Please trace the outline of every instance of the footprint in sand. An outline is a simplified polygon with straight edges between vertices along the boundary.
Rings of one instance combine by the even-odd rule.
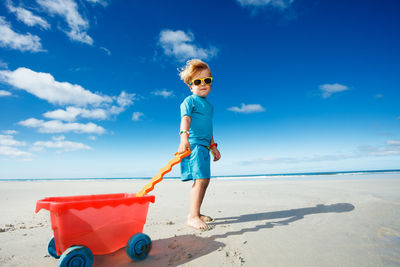
[[[174,251],[168,262],[168,265],[171,265],[176,264],[180,262],[184,262],[188,259],[189,259],[193,257],[193,255],[189,253],[182,247],[178,244],[177,240],[173,240],[168,246],[168,248],[172,249]]]
[[[178,245],[176,241],[175,239],[171,244],[168,245],[168,248],[173,249],[175,249],[179,246]]]
[[[232,252],[227,251],[226,253],[226,257],[228,258],[233,257],[233,259],[231,263],[236,265],[240,264],[238,265],[243,265],[245,262],[244,258],[241,256],[240,252],[239,252],[236,250]]]
[[[5,228],[0,228],[0,232],[2,232],[15,231],[16,229],[14,225],[12,224],[5,224]]]
[[[188,253],[181,248],[182,249],[178,251],[169,259],[169,263],[168,265],[176,264],[177,263],[182,262],[193,257],[190,253]]]

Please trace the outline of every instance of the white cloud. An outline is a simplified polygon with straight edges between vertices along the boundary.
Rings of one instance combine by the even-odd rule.
[[[3,146],[25,146],[26,144],[25,142],[14,140],[14,137],[11,135],[1,135],[0,133],[0,145]]]
[[[384,97],[383,94],[377,94],[376,93],[375,98],[378,98],[379,99]]]
[[[135,100],[135,94],[130,94],[123,91],[122,91],[120,95],[116,98],[117,102],[121,107],[125,107],[129,106],[133,104],[133,100]]]
[[[78,5],[72,0],[37,0],[37,3],[47,12],[52,15],[57,15],[65,19],[65,20],[68,25],[69,29],[66,33],[70,39],[79,42],[85,43],[91,45],[93,44],[93,40],[87,33],[89,26],[89,22],[81,16],[78,10]]]
[[[359,147],[359,151],[363,152],[362,153],[361,156],[387,156],[400,155],[400,140],[387,140],[385,145],[377,147],[373,146],[365,146]]]
[[[250,113],[264,112],[266,110],[259,104],[249,104],[247,105],[242,103],[241,106],[242,107],[236,107],[236,106],[228,108],[229,111],[233,111],[233,112],[249,114]]]
[[[0,155],[16,157],[22,157],[29,158],[33,155],[31,153],[24,151],[21,150],[14,147],[6,146],[0,146]]]
[[[347,153],[349,154],[326,155],[305,156],[303,157],[277,157],[263,158],[259,158],[248,160],[238,162],[239,165],[248,165],[269,164],[280,164],[284,163],[289,164],[294,164],[312,162],[338,161],[343,160],[364,157],[368,156],[365,154]]]
[[[169,30],[162,30],[159,36],[159,42],[164,51],[166,55],[175,57],[178,61],[184,61],[190,58],[209,59],[213,57],[218,53],[218,49],[214,47],[211,47],[207,49],[200,47],[194,43],[194,35],[191,33],[186,33],[180,30],[175,31]]]
[[[371,154],[371,155],[378,156],[384,156],[399,155],[400,153],[400,149],[394,149],[388,150],[389,149],[381,151]]]
[[[38,131],[42,133],[55,133],[72,132],[79,133],[98,134],[102,134],[106,132],[104,128],[91,122],[85,124],[83,123],[64,123],[58,120],[45,121],[36,119],[35,118],[31,118],[17,123],[23,126],[33,128],[38,128]]]
[[[71,84],[67,82],[57,82],[52,75],[47,73],[39,73],[26,68],[19,68],[14,71],[4,70],[0,72],[0,81],[4,82],[15,87],[26,91],[53,104],[64,105],[74,105],[69,106],[64,109],[58,109],[44,113],[43,116],[53,120],[47,121],[40,120],[33,118],[22,121],[18,124],[28,127],[37,128],[39,132],[46,133],[74,132],[79,133],[90,133],[103,134],[106,129],[93,123],[64,123],[60,121],[73,122],[79,118],[104,120],[109,118],[114,115],[117,115],[124,111],[131,105],[135,99],[135,94],[122,91],[119,96],[111,96],[96,94],[77,85]],[[78,106],[88,106],[86,105],[101,106],[101,108],[83,108]]]
[[[75,121],[77,116],[81,113],[81,109],[80,108],[72,107],[67,107],[66,110],[60,109],[55,110],[44,113],[43,116],[50,119],[68,121]]]
[[[75,121],[77,118],[79,116],[83,118],[92,119],[106,119],[108,115],[106,110],[102,109],[95,109],[91,110],[74,107],[67,107],[66,110],[60,109],[52,111],[47,112],[42,115],[45,117],[51,119],[67,121]]]
[[[282,164],[280,163],[294,164],[312,162],[340,161],[344,160],[361,158],[374,157],[395,156],[400,155],[400,144],[394,145],[389,145],[378,147],[369,146],[359,147],[358,150],[352,153],[342,154],[321,155],[298,157],[285,157],[257,158],[249,160],[239,161],[238,164],[241,165],[247,165],[270,164]]]
[[[0,68],[4,69],[8,69],[8,63],[4,62],[0,59]]]
[[[270,6],[281,9],[285,9],[289,7],[294,1],[295,0],[237,0],[237,1],[241,6],[252,7],[257,7]]]
[[[11,96],[12,95],[9,91],[1,90],[0,91],[0,97]]]
[[[400,146],[398,145],[389,145],[387,146],[379,149],[376,151],[372,152],[371,151],[369,155],[374,156],[385,156],[400,155]]]
[[[79,118],[92,119],[103,120],[107,119],[113,115],[117,115],[126,110],[126,108],[133,104],[133,100],[135,99],[135,94],[130,94],[123,91],[118,97],[112,97],[113,100],[117,102],[117,105],[108,106],[104,108],[91,109],[87,109],[70,106],[65,109],[59,109],[52,111],[47,112],[43,114],[44,117],[57,120],[70,121],[74,121]]]
[[[400,140],[388,140],[387,139],[386,144],[391,145],[395,145],[400,146]]]
[[[108,49],[104,47],[100,47],[100,49],[104,51],[106,54],[110,56],[111,55],[111,51]]]
[[[141,116],[142,117],[145,115],[141,112],[133,112],[132,116],[132,120],[135,121],[139,121],[141,120]]]
[[[11,29],[11,27],[9,23],[5,21],[5,18],[0,16],[0,46],[9,48],[21,51],[40,52],[44,51],[41,44],[40,39],[38,36],[29,33],[25,34],[20,34]]]
[[[82,143],[77,142],[67,141],[65,140],[65,136],[60,136],[58,137],[52,137],[53,141],[38,141],[33,144],[33,150],[38,151],[38,150],[42,150],[44,148],[56,149],[60,149],[62,151],[74,151],[84,149],[89,150],[92,148]]]
[[[107,114],[110,115],[117,115],[126,110],[129,106],[133,104],[133,100],[135,100],[135,95],[137,94],[130,94],[123,91],[122,91],[120,95],[117,97],[113,97],[113,98],[117,103],[119,105],[114,105],[108,108],[107,110]]]
[[[15,147],[18,146],[26,146],[26,143],[22,141],[16,141],[12,135],[0,135],[0,155],[6,156],[19,157],[23,157],[27,158],[31,157],[32,154],[28,152],[23,151]],[[5,132],[11,133],[13,131],[2,131]]]
[[[30,11],[24,8],[20,7],[15,7],[10,0],[8,0],[6,4],[9,11],[15,14],[18,20],[23,22],[24,23],[29,26],[35,26],[37,25],[44,29],[50,29],[50,24],[44,19],[36,15],[35,15]]]
[[[85,0],[88,2],[95,4],[99,4],[105,6],[109,5],[108,4],[107,0]]]
[[[169,91],[165,89],[161,89],[163,90],[157,90],[151,93],[156,96],[161,96],[165,98],[168,98],[174,96],[173,91]]]
[[[323,98],[327,98],[331,96],[332,94],[348,90],[350,89],[347,86],[336,83],[334,84],[328,84],[320,85],[319,87],[320,89],[323,93]]]
[[[88,105],[86,104],[98,105],[103,103],[113,101],[110,97],[93,93],[85,89],[78,85],[71,84],[67,82],[57,82],[52,75],[48,73],[35,72],[27,68],[22,67],[12,71],[4,70],[0,72],[0,81],[7,83],[15,87],[16,88],[24,90],[32,94],[53,104],[65,105],[70,104],[81,106]]]
[[[54,136],[53,135],[52,140],[57,141],[61,141],[65,140],[66,137],[63,135],[59,135],[61,136]]]
[[[14,130],[3,130],[2,133],[9,135],[17,134],[18,132]]]

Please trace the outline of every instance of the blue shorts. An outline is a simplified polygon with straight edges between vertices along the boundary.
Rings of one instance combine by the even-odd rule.
[[[197,179],[208,179],[211,177],[210,168],[210,154],[208,148],[202,145],[195,144],[191,144],[191,154],[185,158],[183,158],[180,165],[181,167],[181,181],[189,181]]]

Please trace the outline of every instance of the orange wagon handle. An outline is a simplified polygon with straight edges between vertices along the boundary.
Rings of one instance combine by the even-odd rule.
[[[177,153],[175,153],[175,157],[171,160],[170,160],[166,166],[162,168],[156,176],[154,176],[148,184],[144,186],[142,190],[136,194],[137,197],[141,197],[147,194],[153,190],[155,185],[161,181],[166,173],[170,172],[173,166],[181,162],[182,159],[190,155],[191,152],[188,148],[188,150],[181,154]]]

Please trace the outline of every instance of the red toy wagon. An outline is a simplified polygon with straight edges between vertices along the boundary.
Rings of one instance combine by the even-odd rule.
[[[136,194],[121,193],[121,194],[89,195],[82,196],[60,197],[53,197],[47,198],[37,201],[36,212],[40,211],[43,208],[50,211],[51,223],[54,234],[54,238],[50,242],[48,248],[49,254],[57,259],[61,256],[58,266],[91,266],[93,262],[93,255],[101,255],[110,253],[126,246],[128,255],[135,260],[140,260],[146,258],[151,248],[151,239],[145,234],[141,233],[145,224],[149,205],[149,203],[156,201],[154,196],[148,196],[136,197]]]

